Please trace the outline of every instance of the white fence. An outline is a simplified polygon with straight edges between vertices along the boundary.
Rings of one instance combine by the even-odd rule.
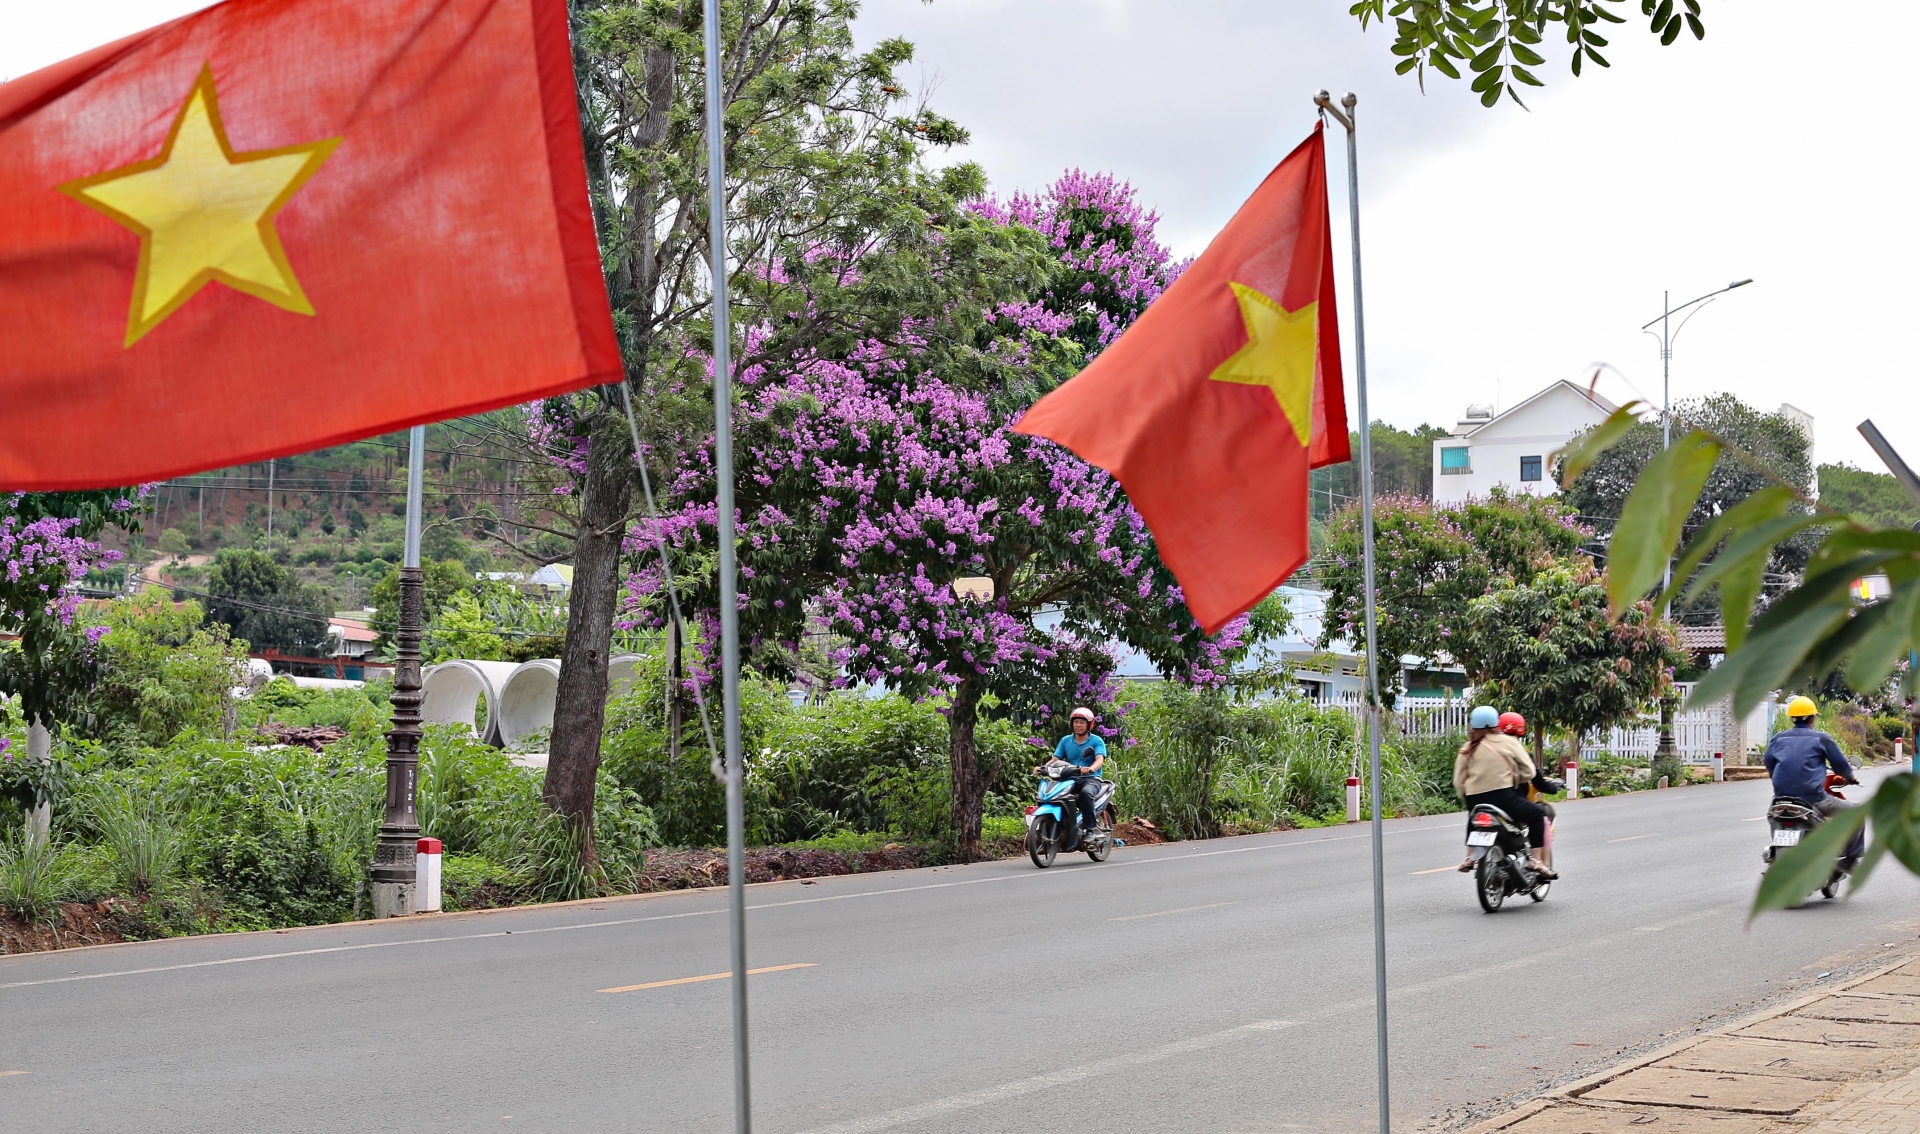
[[[1675,714],[1673,729],[1676,747],[1683,763],[1709,765],[1714,752],[1723,752],[1731,764],[1742,761],[1747,747],[1742,723],[1733,717],[1728,703],[1723,703]],[[1400,697],[1392,714],[1397,731],[1403,736],[1424,737],[1465,733],[1473,702],[1464,698],[1444,698]],[[1582,757],[1604,753],[1625,758],[1650,760],[1659,742],[1659,717],[1656,711],[1644,715],[1634,725],[1617,727],[1582,738]],[[1357,716],[1363,702],[1357,693],[1348,693],[1338,699],[1337,705]],[[1693,689],[1692,683],[1677,683],[1676,690],[1682,704]]]

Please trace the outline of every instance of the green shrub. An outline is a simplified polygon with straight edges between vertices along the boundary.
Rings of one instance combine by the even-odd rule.
[[[330,851],[318,817],[300,816],[256,801],[223,818],[227,825],[206,832],[193,845],[195,874],[218,891],[224,928],[263,929],[277,926],[322,924],[350,918],[357,875],[343,870]]]

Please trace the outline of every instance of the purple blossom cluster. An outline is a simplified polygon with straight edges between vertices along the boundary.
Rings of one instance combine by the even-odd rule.
[[[70,624],[80,605],[80,597],[70,589],[95,567],[120,560],[120,552],[104,549],[97,542],[74,534],[81,521],[48,517],[23,524],[17,515],[0,514],[0,599],[0,628],[15,628],[41,608],[50,611],[64,624]]]
[[[1045,235],[1065,269],[1045,293],[973,307],[985,323],[933,315],[879,328],[829,353],[803,337],[789,349],[774,326],[750,327],[736,387],[737,530],[742,627],[748,638],[789,644],[824,627],[839,643],[840,683],[872,682],[917,695],[963,687],[1042,720],[1059,702],[1110,705],[1117,695],[1115,641],[1142,648],[1174,679],[1219,684],[1242,641],[1243,620],[1209,641],[1194,623],[1142,520],[1115,479],[1054,443],[1012,432],[1028,398],[1007,405],[1007,387],[1043,391],[1070,377],[1060,360],[1081,358],[1112,341],[1170,282],[1176,270],[1153,233],[1154,220],[1123,182],[1075,171],[1038,196],[974,202],[971,214],[1000,226],[1025,225]],[[634,625],[658,620],[662,585],[655,539],[686,552],[713,545],[716,520],[711,445],[692,448],[665,488],[674,510],[630,530],[625,549],[643,565],[626,580],[624,620]],[[991,600],[960,596],[954,582],[969,575],[994,581]],[[990,357],[1001,380],[986,383],[954,357]],[[820,287],[845,286],[861,277],[850,264]],[[1114,709],[1102,731],[1113,735],[1121,711]]]

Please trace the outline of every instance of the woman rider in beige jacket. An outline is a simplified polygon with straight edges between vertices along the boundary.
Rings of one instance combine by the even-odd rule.
[[[1535,776],[1535,765],[1520,740],[1497,731],[1498,712],[1490,706],[1478,706],[1471,713],[1469,739],[1457,754],[1453,784],[1470,809],[1484,803],[1498,807],[1517,822],[1527,825],[1532,849],[1531,867],[1549,879],[1558,877],[1540,856],[1545,843],[1547,810],[1526,798],[1523,788]],[[1474,863],[1470,855],[1459,868],[1461,872],[1471,872]]]

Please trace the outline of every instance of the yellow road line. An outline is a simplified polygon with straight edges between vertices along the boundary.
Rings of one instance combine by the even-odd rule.
[[[1646,834],[1607,840],[1608,843],[1620,843],[1653,837],[1659,837],[1659,833],[1650,833]]]
[[[1208,904],[1143,914],[1122,916],[1108,919],[1110,921],[1122,921],[1143,919],[1221,907],[1232,904],[1231,902],[1218,902]]]
[[[718,973],[601,989],[596,991],[612,994],[725,979],[730,978],[733,974],[729,972]],[[818,967],[818,963],[797,963],[752,969],[748,969],[748,975],[753,975],[813,967]]]
[[[1442,867],[1419,871],[1409,872],[1408,876],[1416,876],[1444,872],[1457,872],[1459,868],[1455,865],[1451,865]]]

